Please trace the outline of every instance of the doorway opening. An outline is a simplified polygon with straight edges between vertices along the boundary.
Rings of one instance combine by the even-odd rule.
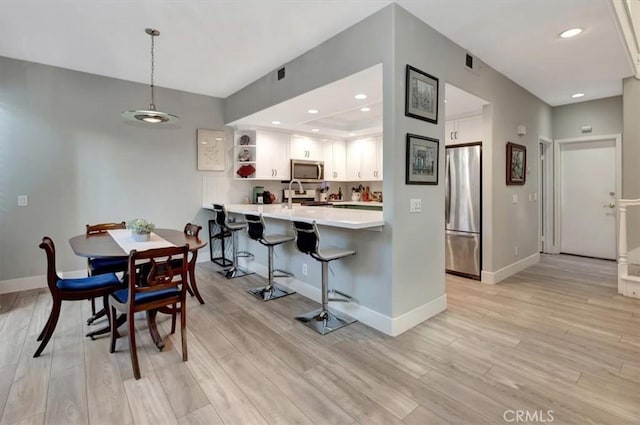
[[[542,253],[556,253],[554,235],[554,203],[553,152],[553,140],[543,136],[539,136],[538,141],[538,168],[539,172],[538,189],[538,251]]]

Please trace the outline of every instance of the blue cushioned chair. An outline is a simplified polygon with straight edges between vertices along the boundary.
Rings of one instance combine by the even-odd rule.
[[[66,279],[62,279],[56,274],[55,257],[55,246],[50,237],[44,237],[39,247],[45,251],[47,258],[47,281],[49,289],[53,299],[52,308],[50,315],[43,329],[37,339],[41,343],[35,352],[34,357],[38,357],[42,352],[52,336],[58,321],[61,308],[61,302],[64,300],[85,300],[102,297],[106,305],[107,296],[114,291],[123,287],[123,285],[114,273],[105,274],[83,278]]]
[[[87,258],[87,271],[89,276],[94,276],[102,274],[116,273],[126,271],[128,262],[127,258]],[[109,230],[118,229],[126,229],[126,223],[124,221],[117,223],[104,223],[92,225],[86,224],[86,237],[98,235],[102,235]],[[86,321],[89,325],[99,318],[105,315],[105,310],[96,311],[94,298],[91,300],[92,316]]]
[[[135,250],[130,251],[128,263],[128,287],[114,292],[109,298],[110,315],[114,317],[117,311],[124,312],[127,318],[131,360],[135,379],[140,379],[140,373],[137,355],[135,336],[134,312],[146,311],[154,317],[156,312],[163,307],[172,313],[172,334],[175,328],[176,313],[180,311],[183,361],[187,361],[186,326],[186,311],[185,296],[187,288],[188,258],[189,246],[185,245],[181,247],[172,247],[152,249],[139,252]],[[115,321],[111,321],[111,340],[110,353],[115,352],[115,347],[117,334]],[[148,324],[155,326],[155,322],[151,319]]]

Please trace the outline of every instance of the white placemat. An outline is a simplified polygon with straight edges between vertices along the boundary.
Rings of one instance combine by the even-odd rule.
[[[132,250],[142,251],[156,248],[173,247],[176,246],[153,232],[151,232],[149,241],[139,242],[134,240],[131,235],[131,231],[128,229],[117,229],[113,230],[107,230],[110,235],[127,254]]]

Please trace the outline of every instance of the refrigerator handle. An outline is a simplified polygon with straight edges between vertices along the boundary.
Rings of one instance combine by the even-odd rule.
[[[451,179],[450,172],[451,174],[450,167],[450,156],[446,152],[445,173],[445,220],[446,224],[449,224],[450,211],[451,203]]]

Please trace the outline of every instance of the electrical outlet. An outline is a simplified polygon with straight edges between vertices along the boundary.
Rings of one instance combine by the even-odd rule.
[[[308,270],[307,263],[303,263],[302,266],[302,274],[306,276],[308,274]]]
[[[518,245],[514,246],[514,253],[515,257],[518,257],[518,246],[516,246]]]
[[[410,213],[414,213],[421,212],[421,199],[417,198],[419,199],[410,199]]]
[[[23,207],[28,206],[28,196],[26,195],[19,195],[18,197],[18,201],[17,205],[20,207]]]

